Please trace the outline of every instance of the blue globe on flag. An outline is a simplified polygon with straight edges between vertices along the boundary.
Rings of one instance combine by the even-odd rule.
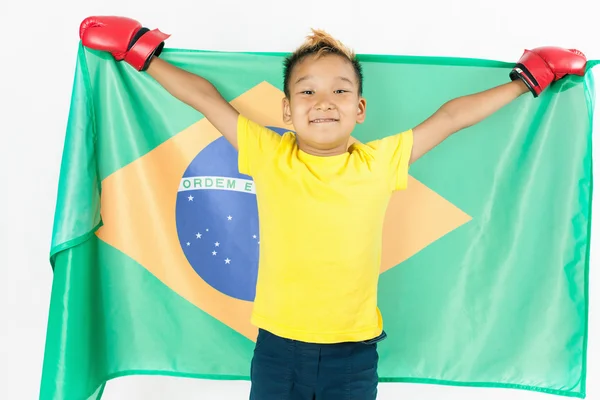
[[[205,148],[194,158],[184,173],[178,191],[176,205],[176,224],[180,245],[190,265],[201,278],[215,289],[238,300],[254,301],[257,278],[260,242],[257,204],[252,177],[238,173],[238,152],[221,136]],[[283,134],[286,130],[278,128],[268,127],[279,134]]]

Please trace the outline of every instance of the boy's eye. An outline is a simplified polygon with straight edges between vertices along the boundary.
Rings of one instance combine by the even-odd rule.
[[[313,90],[304,90],[299,92],[299,93],[305,95],[311,95],[315,93]],[[349,90],[341,89],[337,89],[339,90],[334,90],[334,93],[339,94],[347,93],[348,91]]]

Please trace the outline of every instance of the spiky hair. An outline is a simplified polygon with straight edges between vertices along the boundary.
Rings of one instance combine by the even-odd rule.
[[[307,36],[305,42],[301,45],[290,55],[284,61],[284,93],[289,99],[289,80],[294,67],[305,58],[308,56],[320,57],[329,54],[336,54],[348,60],[352,65],[356,74],[358,85],[358,93],[362,96],[363,84],[363,76],[362,67],[353,50],[344,45],[342,42],[334,38],[329,34],[322,30],[316,29],[311,29],[312,35]]]

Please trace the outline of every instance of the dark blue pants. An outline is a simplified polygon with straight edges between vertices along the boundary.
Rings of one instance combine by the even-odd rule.
[[[261,329],[258,335],[251,365],[251,389],[250,400],[375,400],[377,395],[378,376],[377,371],[378,360],[377,343],[385,337],[385,333],[370,341],[332,344],[318,344],[301,342],[280,337]]]

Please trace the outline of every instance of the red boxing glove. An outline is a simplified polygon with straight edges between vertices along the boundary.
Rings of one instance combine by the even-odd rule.
[[[110,52],[117,61],[125,61],[139,71],[146,70],[153,56],[159,56],[164,46],[164,42],[170,35],[163,33],[156,29],[152,31],[142,26],[139,22],[129,18],[113,16],[96,16],[86,18],[80,25],[79,33],[83,45],[92,49]]]
[[[587,60],[584,54],[578,50],[553,47],[541,47],[531,50],[526,50],[518,62],[509,74],[511,80],[521,79],[528,87],[535,97],[539,96],[543,90],[547,88],[551,83],[563,78],[566,74],[584,75]]]

